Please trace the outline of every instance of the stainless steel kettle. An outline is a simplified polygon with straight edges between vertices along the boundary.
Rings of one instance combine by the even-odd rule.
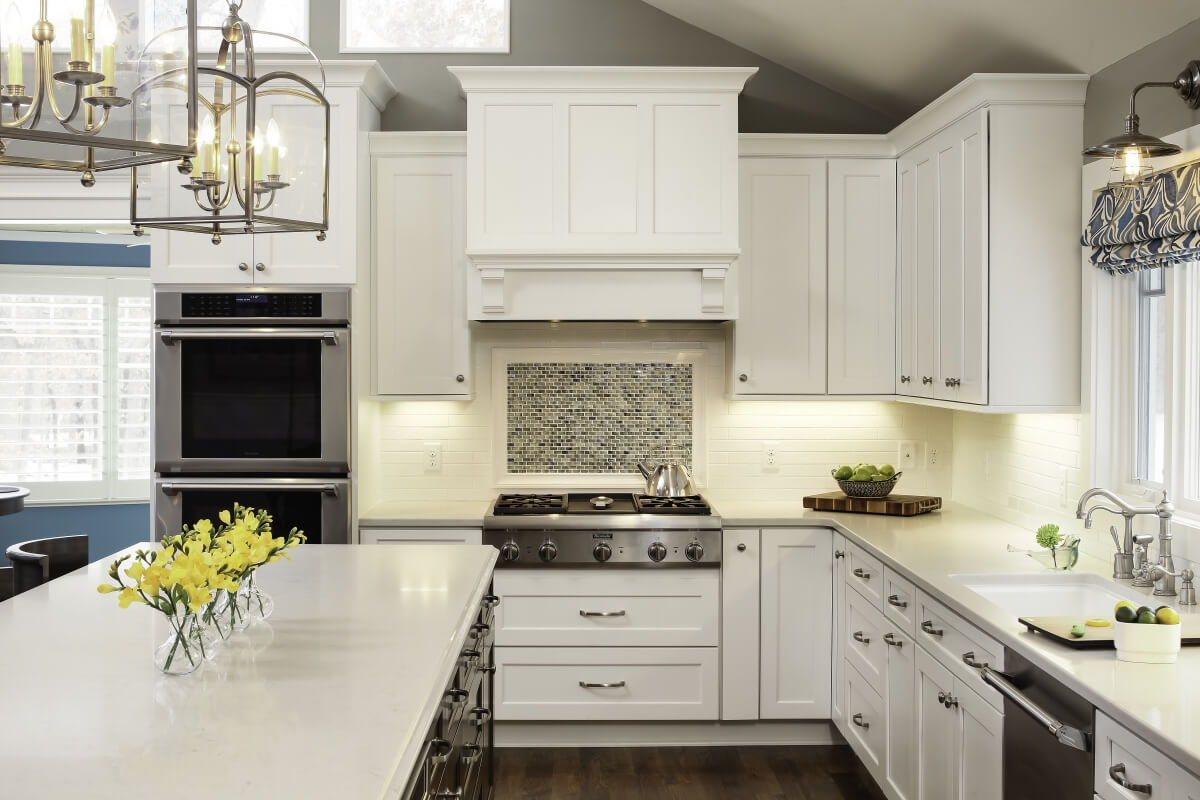
[[[687,469],[683,464],[671,462],[664,462],[651,467],[647,466],[644,461],[637,464],[638,469],[646,479],[646,494],[659,497],[679,497],[697,494],[695,486]]]

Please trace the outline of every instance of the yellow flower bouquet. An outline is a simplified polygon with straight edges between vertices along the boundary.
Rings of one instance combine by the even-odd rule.
[[[259,619],[269,616],[270,598],[253,587],[253,571],[263,564],[289,557],[285,551],[306,541],[304,533],[293,528],[287,537],[273,537],[270,514],[235,504],[232,511],[220,511],[218,527],[205,518],[185,527],[181,533],[164,539],[156,551],[139,550],[116,560],[109,567],[110,582],[97,587],[101,594],[117,593],[122,609],[141,602],[165,614],[173,633],[155,651],[155,665],[168,674],[189,674],[214,654],[216,645],[233,630],[243,629],[250,621],[252,607],[256,605]]]

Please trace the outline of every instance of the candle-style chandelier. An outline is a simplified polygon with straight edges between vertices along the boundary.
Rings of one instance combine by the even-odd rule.
[[[195,85],[196,55],[195,0],[186,0],[187,27],[177,28],[152,61],[132,66],[126,56],[137,51],[138,28],[125,17],[119,22],[106,0],[35,0],[0,0],[0,44],[5,45],[4,71],[0,85],[0,165],[81,172],[84,187],[94,185],[97,172],[190,158],[195,137],[196,105],[188,96]],[[172,95],[183,86],[182,117],[170,136],[155,125],[156,111],[169,85]],[[32,49],[28,66],[26,49]],[[29,19],[36,7],[36,21]]]
[[[289,35],[255,30],[239,15],[243,0],[228,0],[229,15],[221,26],[198,26],[199,48],[203,53],[215,53],[215,60],[197,65],[197,104],[199,121],[195,133],[196,155],[178,166],[188,177],[182,181],[164,165],[133,171],[131,221],[137,236],[148,227],[207,233],[217,245],[225,234],[314,231],[324,241],[328,220],[330,106],[324,95],[324,69],[319,59],[305,43]],[[264,65],[267,70],[260,75],[254,37],[277,37],[309,57],[303,64]],[[296,69],[308,72],[313,80],[298,73]],[[152,52],[153,40],[147,47],[147,56]]]

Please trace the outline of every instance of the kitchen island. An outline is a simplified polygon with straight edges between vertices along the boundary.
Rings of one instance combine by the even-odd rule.
[[[490,580],[497,550],[487,547],[312,545],[295,549],[293,560],[263,566],[255,582],[277,601],[273,617],[231,637],[213,659],[189,676],[166,676],[155,670],[151,653],[169,632],[161,613],[137,606],[122,611],[112,596],[100,596],[95,588],[107,578],[108,558],[0,604],[0,681],[5,697],[0,739],[0,798],[86,797],[97,800],[159,795],[180,799],[220,797],[287,798],[398,798],[415,766]]]

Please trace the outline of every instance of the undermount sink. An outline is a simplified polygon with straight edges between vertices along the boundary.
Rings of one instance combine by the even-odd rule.
[[[1097,575],[1082,573],[1048,572],[1041,573],[997,574],[962,574],[949,576],[965,587],[997,606],[1019,617],[1052,616],[1110,617],[1115,604],[1124,598],[1140,605],[1138,593]]]

